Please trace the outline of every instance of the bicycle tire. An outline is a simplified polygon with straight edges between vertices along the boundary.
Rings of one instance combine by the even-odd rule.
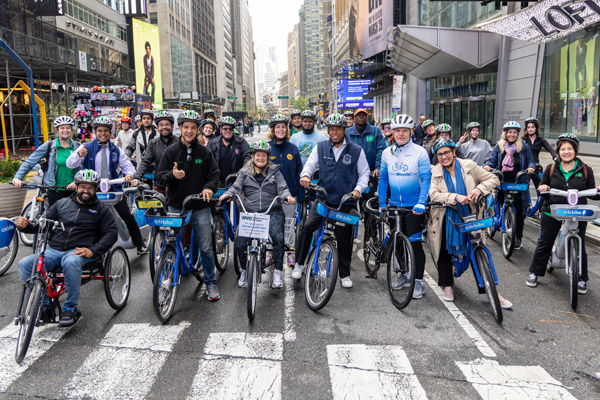
[[[313,248],[308,257],[306,265],[305,282],[305,298],[307,306],[314,311],[318,311],[326,305],[334,292],[338,275],[338,256],[337,249],[332,239],[328,238],[320,243],[318,251],[319,253],[317,261],[318,270],[315,275],[313,268],[313,263],[317,249]]]
[[[18,251],[19,243],[19,236],[15,233],[12,240],[9,246],[9,252],[5,256],[0,258],[0,276],[6,273],[10,268],[16,257]]]
[[[174,269],[179,267],[175,265],[176,255],[176,251],[172,246],[168,245],[164,249],[160,258],[157,264],[158,268],[155,275],[153,285],[153,308],[158,318],[163,324],[169,321],[172,316],[178,292],[178,281],[173,286]]]
[[[238,277],[241,275],[241,269],[238,252],[236,247],[235,244],[237,241],[238,236],[237,229],[234,236],[233,257],[234,265],[234,269]]]
[[[104,269],[104,285],[106,297],[109,304],[114,310],[119,311],[123,309],[127,302],[130,291],[131,284],[130,265],[126,252],[122,247],[118,246],[111,250],[105,262]]]
[[[568,246],[567,253],[569,256],[568,263],[569,273],[570,283],[569,281],[570,289],[570,303],[573,310],[576,310],[578,303],[578,292],[579,270],[579,265],[580,261],[579,254],[579,243],[575,237],[570,237],[568,241]]]
[[[20,364],[27,352],[33,333],[33,331],[38,322],[38,318],[41,308],[45,292],[45,285],[41,280],[35,279],[33,283],[28,283],[26,289],[25,287],[26,293],[23,303],[23,307],[21,311],[19,333],[18,333],[15,357],[16,362]]]
[[[212,243],[215,262],[215,266],[221,273],[225,272],[227,267],[229,255],[229,241],[225,242],[225,221],[223,215],[217,214],[213,223],[212,230]]]
[[[32,247],[36,240],[38,234],[32,233],[25,233],[21,231],[18,231],[19,237],[21,241],[25,246]],[[25,207],[21,213],[20,216],[25,218],[29,218],[31,208],[33,203],[31,200]],[[43,203],[37,202],[38,206],[38,210],[34,214],[37,218],[43,211]],[[40,204],[41,203],[42,211],[39,210]]]
[[[163,244],[164,238],[164,231],[157,229],[153,229],[150,238],[149,255],[149,269],[151,281],[154,282],[154,278],[157,261],[160,256]]]
[[[498,229],[496,229],[495,230],[494,225],[493,223],[491,227],[486,228],[487,234],[487,235],[490,239],[494,239],[493,238]],[[495,215],[497,215],[497,210],[495,206],[492,207],[487,209],[486,216]],[[491,211],[491,212],[489,211],[490,209]]]
[[[505,208],[505,230],[502,234],[502,250],[503,256],[507,259],[509,259],[514,251],[515,243],[516,218],[514,208],[511,206]]]
[[[249,254],[248,263],[246,267],[247,273],[247,315],[250,322],[254,320],[256,313],[256,305],[259,282],[258,262],[256,254]]]
[[[503,321],[503,316],[498,294],[487,254],[482,248],[477,248],[475,251],[475,257],[477,264],[478,270],[484,281],[485,292],[487,297],[493,314],[497,322],[500,323]]]
[[[377,258],[377,250],[380,246],[379,230],[377,224],[376,217],[366,217],[363,241],[363,258],[366,270],[369,275],[372,276],[376,274],[379,268],[379,264]]]
[[[396,308],[400,310],[408,306],[411,300],[415,284],[416,274],[416,269],[414,253],[409,239],[404,234],[396,233],[392,243],[395,247],[389,251],[387,267],[387,284],[391,302]],[[398,289],[393,289],[392,284],[402,276],[408,275],[409,279],[409,286]]]

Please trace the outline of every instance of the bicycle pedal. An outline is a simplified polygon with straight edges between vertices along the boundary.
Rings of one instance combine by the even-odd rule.
[[[377,275],[375,274],[373,275],[368,275],[364,277],[367,279],[377,279]]]

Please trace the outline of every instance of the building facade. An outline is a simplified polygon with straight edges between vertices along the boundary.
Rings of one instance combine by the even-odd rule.
[[[217,81],[217,95],[224,100],[223,111],[233,111],[235,99],[233,99],[234,95],[234,66],[232,36],[231,0],[215,0],[214,4],[215,16],[215,49],[218,69],[216,69]]]
[[[232,0],[233,42],[233,54],[235,69],[234,81],[235,95],[239,99],[241,94],[241,109],[247,111],[255,111],[257,103],[254,66],[255,62],[254,46],[253,39],[251,18],[249,12],[247,0]]]

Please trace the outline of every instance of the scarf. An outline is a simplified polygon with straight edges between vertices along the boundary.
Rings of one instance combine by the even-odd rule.
[[[514,159],[514,155],[517,151],[517,147],[515,143],[511,144],[507,140],[504,144],[506,155],[502,161],[502,172],[510,172],[514,171],[515,160]]]
[[[462,222],[457,215],[464,216],[469,214],[469,208],[467,205],[463,205],[457,202],[459,213],[451,208],[446,209],[446,248],[449,254],[460,259],[466,253],[467,247],[467,243],[466,234],[460,234],[453,224]],[[450,174],[445,167],[444,170],[444,179],[449,193],[455,193],[466,196],[467,194],[467,190],[463,179],[461,166],[457,159],[454,160],[454,168],[456,180],[456,189],[455,187]]]

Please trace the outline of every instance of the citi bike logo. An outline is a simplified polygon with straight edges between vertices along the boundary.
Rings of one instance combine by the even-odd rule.
[[[593,210],[587,210],[567,209],[559,209],[557,214],[564,216],[590,216],[593,214]]]
[[[14,225],[8,225],[4,227],[1,230],[2,233],[6,233],[7,232],[12,231],[16,228],[15,227]]]
[[[334,219],[345,222],[350,223],[352,223],[352,217],[348,215],[340,213],[336,213],[333,215]]]

